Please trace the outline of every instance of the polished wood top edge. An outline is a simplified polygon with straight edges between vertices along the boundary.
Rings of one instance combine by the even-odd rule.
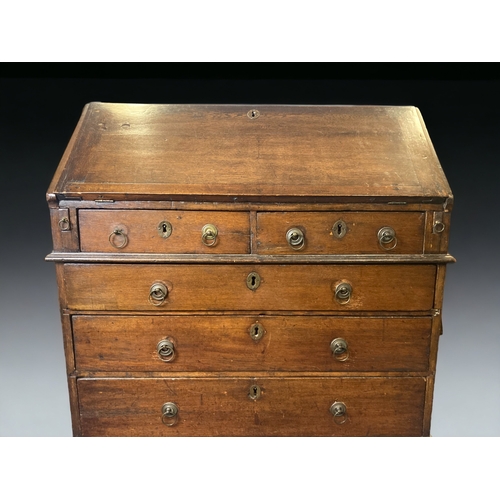
[[[429,254],[423,255],[419,254],[383,255],[372,254],[360,255],[268,255],[246,254],[161,254],[139,253],[109,253],[63,252],[53,252],[46,256],[46,261],[57,262],[100,263],[130,263],[173,264],[177,263],[188,264],[287,264],[393,264],[413,264],[452,263],[457,262],[455,258],[448,254]]]
[[[76,371],[68,374],[81,380],[105,379],[122,380],[149,379],[156,380],[164,378],[170,378],[190,380],[197,378],[209,379],[234,378],[260,379],[269,378],[287,378],[300,379],[309,378],[322,379],[343,378],[355,379],[356,378],[422,378],[424,379],[433,375],[433,372],[418,372],[398,371],[385,372],[381,371],[365,372],[344,371],[316,372],[255,371],[227,372],[157,372],[145,371],[147,372],[104,372]]]

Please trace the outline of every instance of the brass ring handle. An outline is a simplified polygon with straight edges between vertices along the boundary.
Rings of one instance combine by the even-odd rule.
[[[436,234],[442,233],[443,232],[445,228],[445,224],[441,221],[435,221],[433,225],[433,232]]]
[[[166,286],[162,283],[157,282],[153,284],[150,288],[149,297],[149,301],[152,305],[157,306],[162,305],[168,295],[168,290]]]
[[[349,358],[349,354],[348,345],[344,338],[336,338],[330,342],[330,347],[335,359],[341,362],[345,362]]]
[[[330,406],[330,411],[334,418],[334,422],[339,425],[344,424],[347,420],[347,409],[345,404],[341,402],[335,402]]]
[[[379,244],[383,249],[387,251],[392,250],[396,247],[398,243],[395,230],[392,227],[386,226],[381,228],[378,232],[377,236],[378,238]]]
[[[338,284],[335,289],[335,298],[338,303],[343,305],[348,303],[350,301],[352,293],[352,287],[349,283],[345,282],[341,282],[343,283]]]
[[[176,355],[174,344],[170,340],[164,339],[157,344],[157,352],[160,360],[165,362],[169,362],[173,361]]]
[[[304,247],[305,243],[305,237],[303,231],[295,227],[288,230],[286,234],[286,239],[291,248],[295,250],[300,250]]]
[[[124,248],[128,243],[128,238],[127,236],[122,229],[116,228],[115,228],[111,234],[109,236],[109,241],[112,246],[118,249]],[[121,243],[117,243],[117,238],[121,238]]]
[[[63,218],[59,220],[58,225],[61,231],[68,231],[71,229],[71,225],[69,220],[68,217],[63,217]]]
[[[203,244],[209,247],[212,247],[216,245],[217,241],[218,231],[216,227],[212,224],[206,224],[202,229],[202,240]]]
[[[166,402],[162,407],[162,423],[168,426],[172,426],[176,424],[178,420],[178,416],[179,408],[175,403],[171,402]]]

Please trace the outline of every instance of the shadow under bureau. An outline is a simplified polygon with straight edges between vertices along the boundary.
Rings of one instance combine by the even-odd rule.
[[[56,264],[74,436],[429,436],[446,263],[455,261],[447,252],[453,198],[418,109],[411,107],[372,106],[322,106],[164,105],[89,103],[85,109],[47,192],[54,248],[48,259]]]

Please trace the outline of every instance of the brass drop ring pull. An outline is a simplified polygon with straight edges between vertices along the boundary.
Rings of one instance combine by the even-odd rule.
[[[178,420],[178,411],[179,411],[178,407],[175,403],[171,402],[166,402],[162,407],[162,423],[168,426],[172,426],[176,424]]]
[[[149,297],[149,301],[152,305],[157,306],[162,305],[168,295],[168,290],[166,286],[162,283],[157,282],[153,284],[150,288]]]
[[[127,236],[122,229],[116,228],[109,236],[109,241],[112,246],[118,249],[124,248],[128,243],[128,238]]]
[[[217,242],[218,231],[216,227],[212,224],[206,224],[202,229],[202,241],[206,246],[211,247],[215,246]]]
[[[349,283],[345,282],[341,282],[343,283],[338,284],[335,289],[335,298],[338,303],[343,305],[348,303],[350,300],[352,293],[352,287]]]
[[[63,217],[65,218],[60,219],[58,223],[58,225],[61,231],[68,231],[71,229],[71,225],[69,220],[68,217]]]
[[[335,402],[330,406],[330,411],[334,418],[334,422],[339,425],[340,425],[344,424],[347,420],[347,409],[345,404],[341,402]]]
[[[176,354],[174,345],[170,340],[164,339],[157,344],[157,352],[160,359],[165,362],[170,362],[174,360]]]
[[[295,227],[288,230],[286,234],[286,239],[291,248],[295,250],[300,250],[304,247],[305,243],[305,239],[303,231]]]
[[[378,238],[379,244],[383,249],[387,251],[391,250],[395,248],[397,244],[397,240],[396,233],[394,229],[388,226],[381,228],[378,232]]]
[[[331,341],[330,347],[333,354],[337,361],[344,362],[349,358],[348,343],[342,338],[337,338]]]

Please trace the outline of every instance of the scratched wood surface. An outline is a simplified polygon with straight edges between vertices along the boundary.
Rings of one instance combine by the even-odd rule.
[[[418,109],[410,106],[170,105],[91,103],[86,106],[47,192],[55,251],[47,259],[56,263],[74,436],[429,436],[446,262],[455,261],[447,254],[453,197]],[[382,249],[376,235],[383,226],[395,228],[397,243],[394,248]],[[305,246],[299,251],[291,250],[285,234],[293,226],[305,232]],[[171,427],[162,422],[161,407],[169,401],[179,406],[179,416]],[[220,235],[213,248],[202,243],[201,228],[214,223]],[[155,282],[169,290],[164,303],[150,302],[150,288]],[[165,363],[158,354],[159,341],[172,342],[176,358]],[[337,302],[335,288],[345,282],[353,287],[348,303]],[[339,423],[328,410],[335,401],[347,406],[346,420]],[[347,353],[333,355],[330,342],[341,338],[347,343]],[[126,234],[126,245],[116,249],[109,242],[111,234]],[[253,291],[247,285],[249,273],[259,273],[260,285]],[[335,238],[335,222],[345,221],[347,232],[343,238]],[[165,239],[158,228],[163,220],[172,224],[172,234]],[[261,391],[257,400],[250,397],[256,384]],[[260,330],[262,338],[251,338]]]
[[[217,265],[95,264],[64,264],[64,273],[67,307],[76,311],[95,310],[132,310],[157,312],[172,311],[322,311],[354,311],[358,310],[393,311],[429,311],[433,308],[436,265],[223,265]],[[163,282],[169,291],[163,304],[156,306],[150,303],[150,287],[157,282]],[[341,304],[334,298],[337,285],[345,282],[350,283],[353,291],[349,303]],[[255,291],[247,288],[247,275],[256,271],[261,278],[261,284]]]
[[[422,199],[451,197],[451,192],[425,128],[420,112],[415,107],[367,106],[256,106],[260,116],[251,119],[248,114],[255,106],[233,105],[173,105],[90,103],[83,112],[80,124],[48,191],[70,197],[128,199],[142,195],[153,197],[185,196],[209,198],[218,196],[236,201],[240,198],[271,197],[278,200],[283,197],[346,197],[415,197]]]
[[[202,379],[78,379],[78,386],[82,432],[84,436],[336,436],[421,436],[423,432],[423,413],[426,383],[425,378],[386,377],[346,378],[328,378],[324,377],[296,378],[265,377],[259,378],[216,378]],[[162,423],[161,412],[163,403],[174,402],[179,410],[176,423],[170,427]],[[336,423],[329,409],[334,402],[343,402],[347,409],[345,423]],[[257,384],[261,389],[261,397],[253,401],[249,396],[251,386]]]
[[[265,212],[257,214],[256,252],[260,254],[376,254],[397,254],[406,253],[423,254],[425,212],[392,213],[388,212],[330,212],[326,213],[318,212]],[[305,243],[303,248],[295,251],[288,243],[286,237],[287,230],[297,227],[304,233]],[[379,230],[385,227],[394,228],[396,239],[388,244],[381,246],[377,235]],[[345,231],[341,226],[345,223]],[[340,233],[342,237],[337,237]]]
[[[232,254],[250,252],[250,239],[249,216],[247,212],[225,212],[143,210],[79,210],[81,250],[85,252],[110,252],[185,253]],[[218,233],[214,246],[208,246],[202,242],[202,228],[208,224],[213,224],[217,229]],[[110,236],[115,229],[122,230],[127,237],[127,244],[117,250],[110,242]],[[158,228],[162,222],[168,222],[171,227],[171,234],[164,238]],[[121,245],[119,238],[114,244]]]
[[[431,334],[431,317],[397,318],[324,317],[262,316],[116,316],[75,315],[73,319],[74,346],[77,369],[87,371],[241,371],[262,370],[295,372],[306,371],[335,371],[340,372],[361,371],[428,371]],[[165,338],[174,344],[175,357],[170,361],[161,361],[156,345]],[[329,344],[339,337],[347,342],[347,353],[334,356]],[[260,338],[254,339],[255,331],[263,332]]]

